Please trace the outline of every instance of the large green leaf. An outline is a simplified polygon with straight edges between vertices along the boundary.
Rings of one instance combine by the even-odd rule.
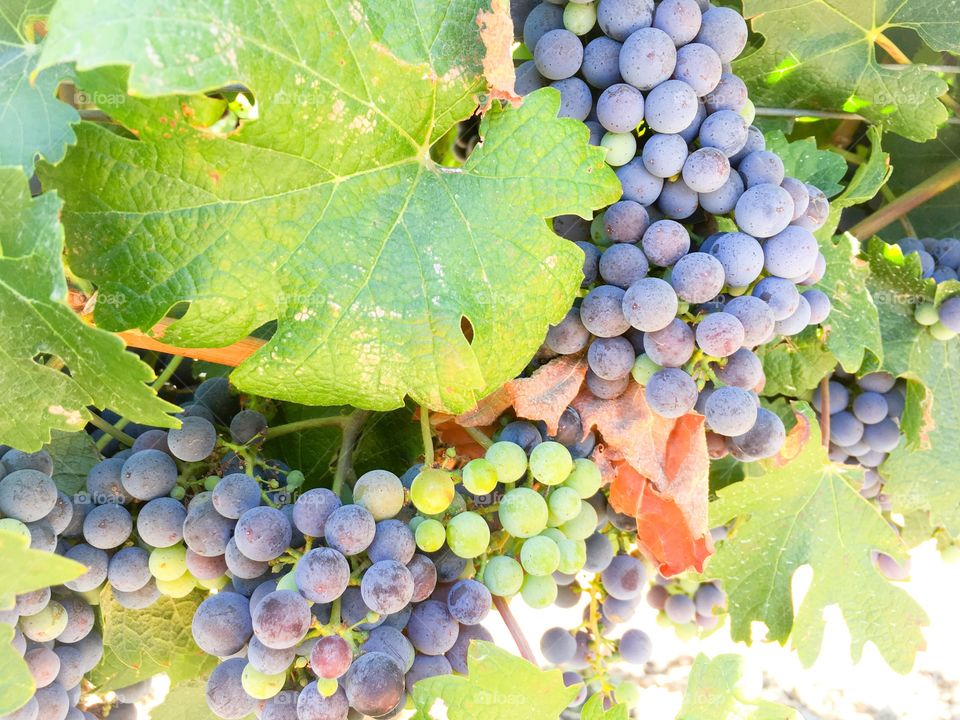
[[[177,301],[191,301],[189,311],[168,330],[165,339],[181,345],[224,345],[270,320],[278,320],[278,330],[267,345],[234,372],[231,380],[243,390],[314,405],[350,404],[375,409],[398,408],[407,394],[427,406],[461,412],[520,371],[538,346],[548,325],[565,314],[580,284],[581,252],[549,232],[543,218],[570,212],[584,216],[619,197],[619,184],[580,122],[555,118],[560,97],[550,89],[528,96],[520,109],[491,108],[480,127],[484,140],[461,169],[435,166],[428,149],[458,121],[470,116],[484,87],[480,72],[483,51],[474,17],[487,0],[364,2],[315,5],[285,0],[252,8],[223,0],[200,4],[186,0],[78,0],[55,7],[40,66],[74,59],[81,70],[109,65],[129,65],[128,86],[117,86],[102,74],[80,78],[83,86],[108,96],[125,88],[139,96],[206,91],[240,81],[256,96],[258,119],[247,121],[226,138],[193,126],[172,99],[118,102],[110,113],[137,136],[134,140],[93,125],[79,126],[80,146],[42,177],[64,194],[72,266],[117,301],[97,308],[97,321],[110,328],[150,327]]]
[[[560,670],[541,670],[530,663],[503,650],[488,642],[472,641],[468,653],[468,675],[464,677],[450,675],[427,678],[416,683],[413,690],[413,699],[417,712],[412,720],[433,720],[440,717],[449,720],[518,720],[556,720],[577,694],[578,687],[565,687]]]
[[[85,487],[88,472],[102,459],[93,439],[88,433],[82,432],[69,433],[53,429],[51,441],[45,448],[52,458],[54,467],[53,478],[57,488],[68,495],[73,495]]]
[[[872,642],[895,671],[906,673],[912,667],[916,653],[923,645],[921,627],[928,622],[925,613],[905,591],[890,584],[873,565],[872,552],[879,551],[898,559],[906,555],[906,548],[875,507],[859,495],[863,471],[829,462],[813,412],[805,405],[802,411],[810,433],[801,451],[792,461],[718,491],[718,500],[711,504],[711,527],[740,518],[737,529],[720,545],[704,574],[722,580],[729,597],[732,638],[750,642],[752,621],[766,623],[769,638],[784,643],[790,636],[802,662],[810,666],[819,654],[825,625],[824,610],[829,606],[838,605],[850,632],[852,657],[858,661],[865,643]],[[795,612],[791,596],[791,584],[794,573],[805,564],[814,570],[810,588]]]
[[[629,708],[625,705],[616,705],[608,710],[604,709],[605,696],[600,693],[596,693],[589,698],[584,704],[581,710],[581,720],[629,720]]]
[[[79,563],[52,553],[31,549],[28,541],[25,537],[0,529],[0,592],[5,596],[12,594],[21,594],[48,587],[62,584],[81,576],[87,569]]]
[[[89,416],[87,406],[108,407],[133,420],[170,427],[176,422],[168,413],[177,408],[158,398],[146,382],[152,379],[151,369],[125,350],[117,337],[85,324],[62,301],[67,290],[61,260],[63,231],[58,219],[61,203],[53,192],[31,200],[27,179],[18,168],[0,168],[0,253],[0,359],[4,368],[0,376],[0,403],[9,410],[0,414],[0,442],[26,450],[37,450],[50,439],[51,429],[74,431],[83,427]],[[69,374],[43,364],[42,355],[54,356],[63,362]]]
[[[762,361],[766,380],[762,393],[767,396],[785,395],[791,397],[803,397],[817,386],[821,380],[833,370],[836,364],[836,360],[826,347],[822,338],[822,331],[816,328],[807,328],[797,336],[788,338],[775,345],[762,347],[757,352]]]
[[[746,686],[744,661],[741,656],[733,654],[718,655],[712,659],[699,653],[691,669],[682,707],[676,720],[803,720],[799,712],[786,706],[767,701],[753,699]]]
[[[826,260],[826,271],[818,286],[829,296],[832,306],[828,322],[827,346],[838,362],[849,372],[854,372],[860,368],[868,350],[878,359],[883,358],[883,342],[881,337],[878,311],[867,285],[871,273],[868,264],[859,258],[860,244],[852,235],[846,233],[831,239],[820,239],[820,249]]]
[[[114,599],[110,590],[102,592],[100,605],[103,621],[103,637],[105,649],[103,660],[89,676],[90,681],[102,691],[126,686],[161,673],[167,673],[173,686],[202,677],[216,666],[217,659],[207,655],[197,647],[192,637],[191,624],[194,613],[204,596],[197,591],[180,600],[163,596],[147,609],[134,611],[122,608]]]
[[[890,27],[910,27],[934,50],[960,52],[960,22],[955,1],[945,4],[939,0],[781,0],[744,0],[745,15],[753,18],[752,28],[764,36],[762,47],[734,64],[735,69],[747,82],[755,103],[779,107],[816,108],[853,111],[906,137],[916,140],[932,139],[949,115],[938,97],[947,91],[946,83],[926,67],[916,64],[897,69],[883,68],[875,57],[875,37]]]
[[[833,197],[843,189],[841,182],[847,171],[847,164],[842,156],[829,150],[818,150],[816,139],[809,137],[789,142],[781,130],[765,133],[766,149],[775,153],[782,159],[787,175],[816,186],[829,197]]]
[[[6,716],[26,704],[35,693],[35,682],[29,668],[23,658],[11,644],[14,636],[14,628],[10,625],[0,622],[0,716]]]
[[[71,125],[80,122],[80,116],[73,107],[56,99],[57,91],[61,82],[72,77],[69,66],[63,65],[48,68],[32,78],[40,56],[40,47],[37,43],[35,22],[50,12],[55,0],[6,0],[0,7],[0,165],[19,165],[28,173],[32,173],[37,154],[54,164],[62,160],[67,146],[77,142]]]

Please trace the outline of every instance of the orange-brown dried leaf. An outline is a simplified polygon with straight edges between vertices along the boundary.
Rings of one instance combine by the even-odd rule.
[[[492,425],[512,404],[512,396],[506,384],[480,400],[474,408],[456,416],[456,422],[462,427],[475,427]]]
[[[572,403],[579,393],[587,371],[587,363],[583,355],[557,356],[541,367],[528,378],[519,378],[511,381],[507,384],[517,416],[544,421],[550,435],[556,435],[560,417],[565,409]]]
[[[431,413],[430,422],[437,437],[442,445],[456,448],[458,455],[468,459],[483,457],[485,451],[458,422],[456,417],[441,413]],[[494,430],[492,426],[477,428],[488,435],[492,435]],[[414,413],[414,420],[419,418],[418,413]]]
[[[786,465],[798,456],[810,438],[810,423],[804,415],[796,413],[796,425],[788,432],[783,446],[777,454],[763,463],[775,467],[781,467]]]
[[[515,92],[515,73],[512,52],[514,36],[512,20],[510,15],[509,0],[493,0],[490,12],[479,10],[476,21],[479,27],[480,36],[486,50],[482,63],[484,73],[488,86],[488,94],[486,102],[481,111],[488,109],[493,99],[499,99],[511,102],[516,105],[522,100]]]

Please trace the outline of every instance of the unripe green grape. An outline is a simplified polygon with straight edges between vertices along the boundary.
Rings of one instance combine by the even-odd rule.
[[[455,492],[453,480],[448,472],[438,469],[425,469],[412,482],[410,497],[415,507],[421,512],[427,515],[434,515],[444,512],[450,505],[454,498]]]
[[[184,487],[178,485],[173,488],[169,494],[170,497],[177,500],[181,500],[186,496],[186,491]]]
[[[485,453],[485,459],[494,465],[499,481],[503,483],[510,483],[518,481],[525,475],[527,468],[527,455],[520,446],[508,441],[501,441],[493,444]]]
[[[569,3],[564,10],[563,17],[564,28],[578,36],[588,34],[593,28],[597,20],[597,13],[595,3]]]
[[[520,593],[523,600],[530,607],[536,609],[544,609],[553,604],[557,597],[558,591],[556,582],[552,576],[543,576],[527,575],[523,581]]]
[[[7,532],[21,537],[27,541],[28,545],[31,540],[31,536],[29,528],[22,522],[13,518],[0,519],[0,531]]]
[[[156,586],[161,594],[173,598],[183,598],[190,594],[196,587],[196,581],[189,572],[185,572],[181,577],[172,580],[156,579]]]
[[[452,516],[460,513],[466,511],[466,500],[462,494],[455,492],[453,500],[446,510],[439,515],[444,515]]]
[[[229,575],[220,575],[222,576],[208,580],[195,579],[195,581],[198,586],[208,590],[220,590],[227,585],[230,580]]]
[[[915,320],[920,324],[926,326],[931,326],[935,324],[939,321],[939,315],[936,308],[933,303],[920,303],[915,307],[914,314]]]
[[[286,680],[286,672],[271,674],[262,673],[248,663],[242,672],[241,683],[245,692],[254,699],[265,700],[275,696],[282,690]]]
[[[67,626],[68,618],[65,608],[58,602],[51,600],[44,609],[33,615],[20,618],[20,628],[24,636],[36,642],[45,642],[54,640],[61,635]]]
[[[600,248],[605,248],[611,245],[612,241],[606,231],[605,222],[605,212],[601,212],[596,214],[591,222],[590,229],[590,233],[591,241]]]
[[[560,551],[560,563],[557,569],[563,573],[569,575],[577,574],[583,568],[586,562],[586,546],[584,540],[575,540],[566,538],[557,545]]]
[[[938,320],[935,324],[930,326],[930,334],[936,339],[942,341],[947,341],[957,336],[957,333],[949,329]]]
[[[290,571],[278,579],[277,584],[277,590],[290,590],[295,592],[299,592],[296,582],[294,572]]]
[[[539,535],[526,540],[521,548],[520,560],[524,570],[530,575],[543,576],[550,575],[558,569],[560,561],[560,551],[555,541],[543,535]]]
[[[212,475],[205,478],[204,481],[204,486],[205,490],[209,491],[213,491],[219,483],[221,479],[219,476]]]
[[[427,519],[423,516],[419,515],[415,515],[407,523],[409,528],[415,533],[420,524],[421,524]]]
[[[581,507],[581,499],[578,493],[573,489],[569,487],[561,486],[552,490],[547,500],[550,513],[550,524],[553,525],[555,520],[558,525],[573,519],[580,513]]]
[[[523,582],[524,574],[522,567],[517,561],[510,557],[504,556],[495,556],[488,561],[483,572],[483,582],[492,594],[503,597],[509,597],[519,592]]]
[[[592,535],[595,530],[598,523],[598,519],[595,508],[589,503],[585,501],[581,501],[579,512],[576,517],[561,525],[560,529],[566,536],[572,540],[584,540]]]
[[[488,460],[484,458],[478,458],[470,461],[463,469],[462,478],[464,487],[470,492],[479,495],[485,495],[491,493],[496,487],[499,481],[496,467]]]
[[[157,580],[168,581],[176,580],[187,572],[186,555],[186,548],[180,544],[164,548],[156,548],[151,551],[148,564],[151,573]]]
[[[461,558],[472,559],[479,556],[485,552],[490,540],[490,532],[488,524],[479,514],[472,512],[462,512],[451,519],[448,523],[446,531],[447,542],[452,552]]]
[[[754,103],[748,98],[746,102],[739,113],[748,125],[753,124],[756,114],[756,109]]]
[[[424,519],[417,527],[415,531],[415,538],[417,546],[422,550],[426,552],[433,552],[440,549],[443,545],[446,539],[446,532],[442,523],[434,519]]]
[[[106,583],[102,583],[101,585],[84,592],[73,591],[78,595],[88,604],[92,606],[100,606],[100,598],[103,587]]]
[[[394,517],[402,509],[404,502],[404,488],[399,478],[394,474],[386,470],[372,470],[362,475],[356,482],[354,486],[353,499],[354,503],[363,507],[378,521]]]
[[[749,286],[742,286],[740,287],[728,287],[725,292],[728,295],[732,297],[738,297],[743,295],[749,290]]]
[[[331,697],[338,691],[339,684],[337,679],[318,678],[316,681],[316,686],[320,695],[324,697]]]
[[[558,529],[554,527],[548,527],[539,534],[539,536],[547,537],[554,541],[558,546],[561,541],[567,540],[566,536]]]
[[[640,385],[645,386],[651,377],[662,368],[645,354],[639,354],[636,359],[633,367],[631,373],[635,381]]]
[[[553,441],[546,441],[536,446],[531,452],[529,462],[530,469],[534,478],[545,485],[558,485],[564,481],[573,469],[573,459],[568,449],[561,444]]]
[[[564,482],[564,486],[575,490],[582,499],[587,499],[593,496],[600,488],[602,481],[600,470],[594,462],[585,458],[579,458],[574,461],[574,469]]]
[[[613,167],[618,167],[624,165],[635,157],[637,148],[637,142],[635,136],[631,133],[618,133],[606,132],[601,141],[600,145],[607,150],[605,160],[607,164]]]
[[[512,536],[522,538],[527,538],[538,534],[546,527],[548,518],[548,510],[546,502],[540,494],[529,488],[517,488],[506,493],[500,503],[498,512],[500,521],[504,529]]]
[[[286,488],[290,490],[301,488],[305,481],[305,477],[302,471],[298,470],[291,470],[286,477]]]

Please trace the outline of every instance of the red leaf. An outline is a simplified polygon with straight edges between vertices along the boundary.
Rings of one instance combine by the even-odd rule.
[[[557,356],[538,369],[528,378],[519,378],[511,381],[507,384],[517,416],[535,420],[543,420],[550,435],[557,434],[559,419],[563,412],[578,395],[586,374],[587,364],[582,355]]]
[[[637,518],[637,538],[638,546],[647,558],[657,566],[660,573],[665,576],[671,576],[692,567],[702,572],[704,560],[712,553],[712,543],[709,533],[701,533],[690,525],[687,515],[676,502],[658,492],[649,481],[627,463],[622,461],[616,464],[616,476],[610,488],[610,504],[616,511],[632,515]]]
[[[486,52],[482,61],[484,74],[488,84],[488,97],[482,111],[487,109],[494,98],[509,101],[515,105],[522,100],[515,92],[515,74],[512,50],[514,35],[508,0],[493,0],[490,12],[479,11],[476,20]]]

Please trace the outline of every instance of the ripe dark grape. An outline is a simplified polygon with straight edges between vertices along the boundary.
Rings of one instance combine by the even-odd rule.
[[[372,652],[360,656],[350,667],[343,684],[350,707],[365,715],[381,716],[391,711],[399,704],[403,697],[405,686],[403,670],[393,658],[381,652]]]
[[[229,592],[220,592],[209,597],[202,602],[195,612],[192,623],[193,637],[198,646],[208,654],[220,657],[229,656],[239,651],[248,641],[253,630],[248,599],[241,595]]]

